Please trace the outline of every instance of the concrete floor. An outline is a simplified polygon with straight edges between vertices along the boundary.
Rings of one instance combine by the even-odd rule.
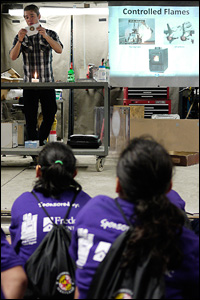
[[[1,210],[9,212],[15,199],[21,194],[26,191],[31,191],[34,181],[36,180],[35,175],[35,167],[29,165],[32,159],[29,155],[25,159],[21,156],[14,156],[8,155],[5,157],[1,155]],[[105,194],[116,198],[115,187],[115,175],[117,158],[114,154],[109,152],[109,154],[106,158],[104,168],[102,172],[96,172],[96,156],[76,156],[78,169],[77,181],[82,185],[83,190],[92,196],[100,194]],[[175,167],[175,170],[173,180],[173,188],[179,193],[186,203],[186,211],[192,213],[199,213],[199,164],[191,166],[185,167]]]

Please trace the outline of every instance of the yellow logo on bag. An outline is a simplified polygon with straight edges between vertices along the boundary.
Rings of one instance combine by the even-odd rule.
[[[57,277],[56,283],[57,285],[57,289],[60,293],[65,294],[69,294],[73,292],[74,292],[74,284],[71,279],[71,277],[68,272],[64,272],[60,273]]]
[[[118,290],[115,294],[114,299],[133,299],[132,296],[132,292],[130,290],[126,289],[120,289],[122,290]]]

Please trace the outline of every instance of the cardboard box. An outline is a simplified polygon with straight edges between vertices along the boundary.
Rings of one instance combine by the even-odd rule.
[[[199,162],[199,152],[183,152],[173,151],[169,151],[169,153],[171,157],[174,164],[174,165],[179,166],[189,166],[200,163]]]
[[[199,119],[182,119],[178,120],[168,119],[130,119],[130,139],[143,135],[151,135],[154,139],[165,147],[168,151],[191,152],[199,152]]]
[[[11,68],[1,73],[1,82],[18,82],[23,81],[23,77],[22,79],[21,76],[13,69]]]
[[[139,119],[144,118],[144,116],[145,106],[129,105],[131,106],[126,106],[127,107],[130,111],[130,119]],[[126,107],[121,105],[120,105],[116,105],[113,107],[119,107],[123,108]]]
[[[6,100],[6,97],[8,93],[9,89],[2,89],[1,92],[1,100]]]
[[[139,119],[143,118],[142,119],[144,118],[145,106],[140,105],[142,106],[140,106],[133,105],[129,106],[130,108],[130,120],[135,119]]]
[[[1,147],[4,148],[13,148],[18,146],[18,124],[19,123],[15,122],[10,123],[12,122],[5,123],[7,122],[2,122],[1,125]]]
[[[25,129],[24,131],[25,125],[25,121],[21,120],[19,120],[17,121],[18,125],[18,145],[23,146],[24,146],[25,141],[24,136]]]

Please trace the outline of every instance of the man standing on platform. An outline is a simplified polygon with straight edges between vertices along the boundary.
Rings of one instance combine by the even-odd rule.
[[[52,49],[57,53],[62,53],[63,46],[56,32],[43,27],[38,23],[41,17],[39,9],[36,5],[31,4],[24,8],[24,17],[28,26],[27,29],[23,28],[19,31],[14,40],[13,45],[9,53],[12,60],[16,60],[22,52],[23,58],[24,82],[32,82],[36,76],[39,82],[54,82],[52,63]],[[51,129],[57,109],[56,98],[54,89],[24,89],[23,93],[25,117],[26,119],[26,127],[28,140],[39,140],[41,146],[44,145]],[[43,117],[43,120],[38,131],[37,130],[37,117],[39,100],[40,100]]]

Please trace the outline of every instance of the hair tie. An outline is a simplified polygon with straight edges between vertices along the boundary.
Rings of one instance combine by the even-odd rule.
[[[56,162],[55,160],[55,164],[59,163],[59,164],[63,165],[63,162],[61,160],[57,160]]]

